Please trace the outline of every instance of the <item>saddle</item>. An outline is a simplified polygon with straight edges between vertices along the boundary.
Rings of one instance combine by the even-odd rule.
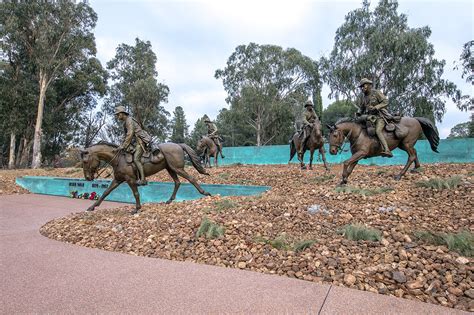
[[[156,164],[159,160],[158,156],[161,152],[159,148],[153,148],[150,150],[148,150],[144,152],[141,158],[141,164],[150,163]],[[134,150],[132,151],[126,151],[121,154],[125,155],[125,159],[128,164],[133,164],[134,166],[133,160],[133,156]]]
[[[370,137],[376,137],[375,128],[375,123],[378,117],[374,115],[362,115],[356,118],[356,122],[362,125],[362,128],[366,129],[367,133]],[[401,117],[398,113],[397,115],[391,115],[386,118],[386,123],[384,127],[385,131],[390,133],[391,132],[395,132],[396,137],[400,138],[401,132],[403,128],[399,124],[400,120],[401,122]]]

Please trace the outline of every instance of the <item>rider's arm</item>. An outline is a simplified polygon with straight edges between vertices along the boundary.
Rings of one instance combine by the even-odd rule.
[[[133,138],[134,132],[134,128],[132,119],[127,119],[125,123],[127,131],[127,133],[123,142],[122,145],[123,148],[127,148],[130,144]]]
[[[378,91],[376,93],[377,101],[380,103],[374,106],[377,110],[379,110],[388,106],[388,99],[382,92]]]
[[[212,124],[211,126],[209,135],[213,136],[214,135],[217,133],[217,128],[215,124]]]

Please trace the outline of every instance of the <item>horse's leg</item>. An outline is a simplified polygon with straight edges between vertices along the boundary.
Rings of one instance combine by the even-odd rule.
[[[327,164],[325,153],[324,146],[321,146],[318,151],[321,156],[322,156],[322,161],[323,159],[324,166],[327,171],[329,171],[329,168]]]
[[[344,161],[343,168],[342,180],[340,184],[340,185],[344,185],[347,184],[347,180],[356,165],[360,159],[364,158],[367,155],[366,152],[361,151],[357,151],[356,153],[351,156],[348,160]]]
[[[411,170],[414,172],[416,172],[418,168],[419,169],[421,166],[421,165],[418,158],[416,149],[414,148],[413,148],[415,155],[415,159],[414,161],[415,165],[413,169]]]
[[[131,214],[135,214],[138,213],[141,208],[140,197],[139,193],[138,188],[135,181],[127,181],[127,183],[131,189],[135,198],[136,203],[136,207],[134,211],[131,212]]]
[[[183,169],[174,168],[173,170],[179,175],[181,176],[187,180],[192,184],[193,184],[196,189],[202,194],[207,196],[211,196],[211,194],[210,193],[203,190],[196,180]]]
[[[300,162],[300,168],[302,169],[306,169],[306,167],[304,163],[304,156],[305,152],[304,150],[301,154],[299,150],[298,149],[298,159]]]
[[[218,153],[217,149],[214,153],[214,162],[216,169],[218,166]]]
[[[403,147],[407,150],[404,150],[408,153],[408,157],[406,165],[400,173],[394,177],[396,180],[400,180],[401,178],[406,172],[409,168],[412,163],[417,159],[417,155],[416,151],[413,146],[413,144],[405,144],[404,142]]]
[[[93,205],[92,205],[86,210],[88,211],[92,211],[96,208],[95,207],[99,206],[102,202],[116,187],[120,185],[123,181],[117,181],[115,178],[111,183],[109,187],[105,190],[101,197],[96,201],[95,201]]]
[[[175,183],[173,192],[170,198],[166,202],[166,204],[170,204],[173,200],[175,200],[177,192],[180,186],[180,182],[177,174],[176,173],[176,172],[169,168],[167,168],[167,170],[169,174],[172,178],[174,182]]]
[[[312,165],[314,154],[314,149],[311,149],[310,152],[310,157],[309,168],[310,170],[314,169],[312,167]]]

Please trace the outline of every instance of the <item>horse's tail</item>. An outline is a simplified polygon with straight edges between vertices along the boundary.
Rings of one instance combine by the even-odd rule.
[[[290,154],[289,163],[292,160],[296,153],[296,149],[293,137],[292,138],[291,140],[290,138]]]
[[[179,143],[181,144],[178,144],[188,155],[189,156],[194,167],[199,173],[206,175],[210,175],[203,167],[200,162],[200,160],[198,156],[194,150],[189,146],[183,143]]]
[[[440,140],[438,131],[437,130],[433,123],[428,119],[423,117],[415,117],[415,118],[421,125],[424,134],[428,140],[433,151],[439,153],[437,149]]]

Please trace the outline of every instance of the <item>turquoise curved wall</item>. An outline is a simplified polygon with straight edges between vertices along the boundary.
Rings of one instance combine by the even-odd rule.
[[[439,153],[432,152],[428,140],[419,140],[415,147],[418,153],[420,163],[474,163],[474,137],[467,139],[451,139],[441,140],[438,149]],[[290,145],[276,145],[257,147],[253,146],[245,147],[223,147],[225,158],[217,160],[220,165],[243,164],[284,164],[288,163],[290,149]],[[360,161],[361,164],[378,165],[402,165],[406,163],[408,156],[406,152],[399,149],[393,150],[394,158],[389,158],[375,157]],[[343,152],[334,156],[329,154],[328,149],[328,144],[325,144],[327,162],[336,164],[341,163],[350,157],[350,152]],[[316,151],[313,163],[323,163],[317,159],[317,153]],[[304,161],[309,162],[309,152],[306,152]],[[296,163],[298,162],[296,155],[291,162]],[[345,149],[349,149],[349,144],[345,144]]]

